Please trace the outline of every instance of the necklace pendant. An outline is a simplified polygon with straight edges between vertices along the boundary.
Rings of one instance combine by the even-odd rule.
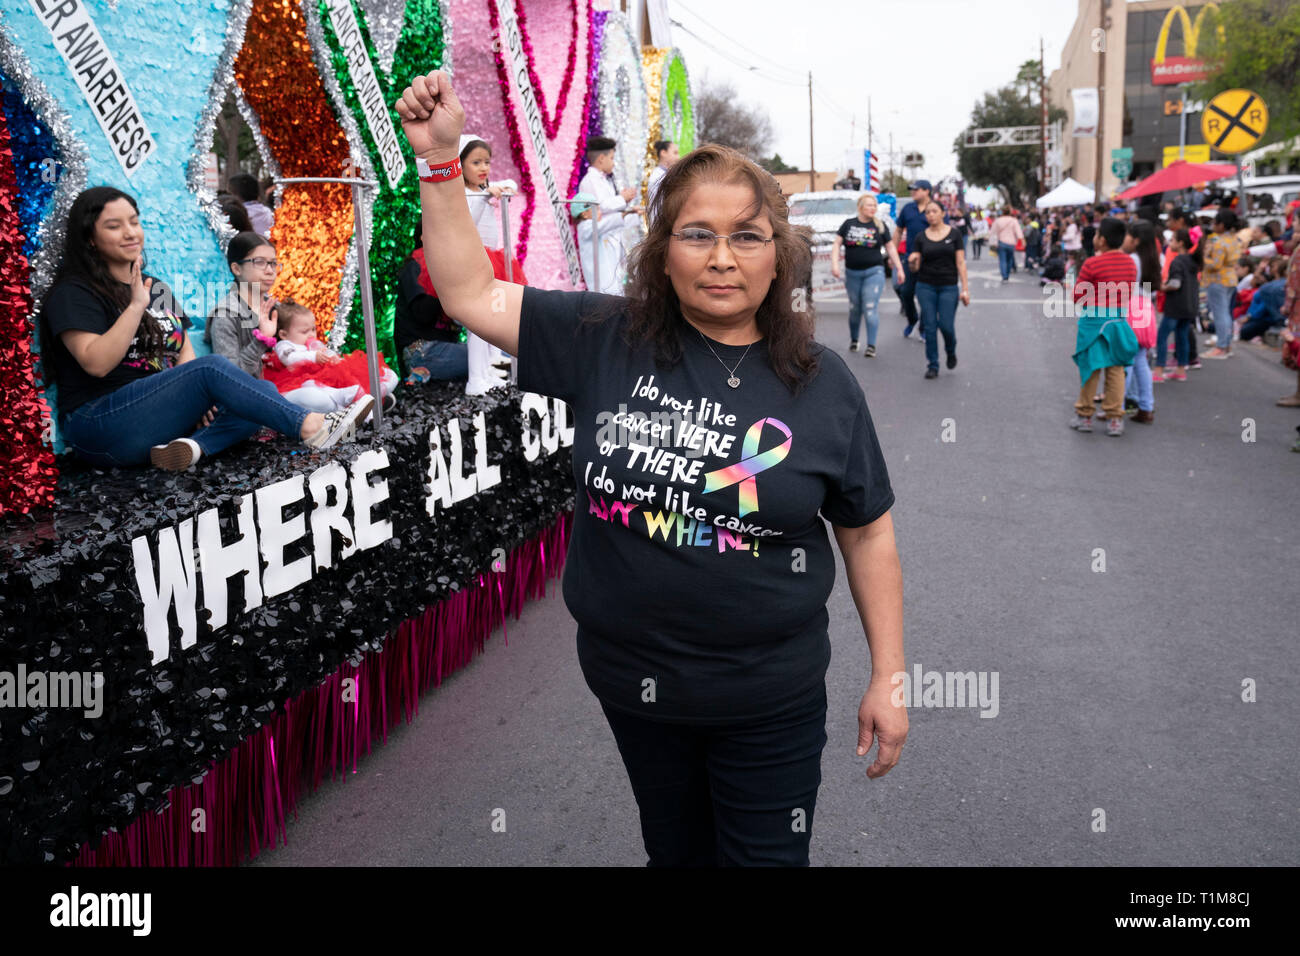
[[[728,385],[732,388],[737,388],[740,384],[740,380],[737,376],[733,375],[727,380]]]

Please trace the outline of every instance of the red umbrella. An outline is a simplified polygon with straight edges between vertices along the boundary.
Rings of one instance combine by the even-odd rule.
[[[1143,196],[1188,188],[1197,183],[1212,181],[1236,175],[1236,166],[1229,164],[1194,163],[1183,161],[1177,161],[1155,173],[1118,195],[1117,199],[1126,200]]]

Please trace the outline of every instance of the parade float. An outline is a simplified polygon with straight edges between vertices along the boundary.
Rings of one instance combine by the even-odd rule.
[[[414,719],[421,694],[471,659],[491,633],[560,572],[573,504],[568,406],[512,387],[469,398],[457,382],[400,389],[397,409],[327,454],[277,441],[251,441],[182,473],[85,467],[60,451],[55,390],[44,388],[34,321],[60,259],[68,208],[81,189],[107,183],[138,197],[149,272],[168,282],[192,320],[196,345],[213,292],[229,284],[223,249],[232,235],[207,176],[217,112],[231,95],[254,138],[262,166],[276,180],[353,177],[369,187],[285,181],[276,188],[273,239],[282,265],[274,294],[308,303],[329,343],[347,349],[373,346],[391,358],[396,279],[419,219],[416,167],[391,104],[414,76],[438,67],[451,71],[473,132],[494,145],[493,178],[515,178],[521,194],[510,205],[514,252],[539,287],[581,288],[574,234],[563,206],[585,170],[585,139],[598,133],[619,138],[617,176],[641,185],[653,140],[668,135],[693,146],[689,77],[676,50],[641,45],[625,15],[585,0],[225,0],[179,5],[169,0],[0,0],[0,491],[0,848],[3,861],[103,865],[232,865],[284,840],[297,800],[327,778],[351,772],[397,721]]]

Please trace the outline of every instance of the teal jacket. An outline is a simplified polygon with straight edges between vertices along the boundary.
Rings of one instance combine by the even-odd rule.
[[[1081,387],[1094,371],[1108,367],[1132,365],[1139,348],[1136,336],[1128,322],[1125,312],[1120,309],[1099,309],[1088,307],[1083,310],[1078,321],[1075,353],[1073,357],[1079,369]]]

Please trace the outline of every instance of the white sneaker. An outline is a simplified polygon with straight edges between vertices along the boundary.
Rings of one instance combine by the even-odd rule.
[[[371,395],[366,394],[343,409],[328,413],[324,417],[324,424],[317,432],[304,440],[304,444],[316,450],[324,450],[332,447],[354,433],[356,426],[370,415],[375,402]]]
[[[150,461],[156,467],[171,471],[183,471],[193,466],[201,458],[202,450],[196,441],[189,438],[177,438],[166,444],[152,446],[150,453]]]

